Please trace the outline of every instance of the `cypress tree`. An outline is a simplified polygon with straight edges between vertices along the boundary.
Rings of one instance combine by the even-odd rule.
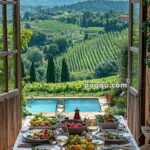
[[[30,76],[30,81],[31,83],[36,81],[36,76],[34,63],[33,61],[32,63],[29,74]]]
[[[70,77],[68,67],[66,62],[64,58],[62,62],[61,76],[61,82],[65,82],[69,81]]]
[[[89,37],[87,33],[85,33],[84,40],[88,40]]]
[[[47,83],[51,83],[49,82],[55,83],[55,68],[54,61],[52,56],[49,56],[48,59],[47,74],[46,78],[47,76]]]
[[[21,78],[23,78],[27,75],[25,73],[23,60],[21,58]]]

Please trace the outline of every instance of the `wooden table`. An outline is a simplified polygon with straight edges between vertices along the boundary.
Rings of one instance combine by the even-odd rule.
[[[22,131],[23,131],[28,128],[28,125],[26,124],[28,124],[31,117],[27,117],[21,130],[17,138],[16,142],[14,146],[14,149],[12,150],[31,150],[31,148],[18,148],[18,145],[22,144],[26,143],[24,142],[22,137],[23,133]],[[134,150],[140,150],[137,144],[130,131],[124,119],[122,119],[124,118],[120,116],[116,116],[119,117],[120,123],[124,125],[125,126],[126,126],[127,131],[131,137],[129,144],[131,145]]]

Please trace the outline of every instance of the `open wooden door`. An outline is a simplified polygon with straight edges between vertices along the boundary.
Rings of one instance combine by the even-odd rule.
[[[16,138],[21,126],[21,100],[20,95],[21,91],[20,84],[21,80],[20,75],[20,25],[20,19],[19,6],[20,8],[19,0],[0,0],[0,150],[5,150],[10,149],[12,148],[14,143],[15,143]]]
[[[128,88],[128,124],[131,131],[136,140],[137,140],[141,133],[141,127],[145,122],[144,123],[145,117],[145,112],[144,114],[145,108],[145,104],[144,100],[145,100],[144,96],[145,84],[145,53],[146,47],[145,38],[142,29],[142,24],[144,20],[145,16],[145,12],[146,10],[142,0],[130,0],[129,5],[129,41],[128,60],[128,78],[130,82],[129,81]]]

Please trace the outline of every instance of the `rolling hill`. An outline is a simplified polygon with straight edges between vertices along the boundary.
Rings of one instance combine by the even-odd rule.
[[[88,0],[86,1],[80,2],[69,5],[63,6],[60,7],[60,10],[65,10],[70,11],[74,10],[79,11],[88,11],[99,12],[103,13],[111,11],[115,12],[119,12],[128,13],[128,1],[122,0]],[[58,9],[58,7],[55,8]]]
[[[116,45],[116,41],[119,39],[123,38],[124,36],[127,37],[127,30],[125,30],[121,32],[111,32],[103,34],[101,34],[93,39],[82,42],[79,44],[74,45],[72,48],[68,49],[68,51],[62,56],[57,58],[55,62],[60,63],[63,58],[65,58],[68,64],[68,65],[70,72],[76,72],[85,71],[92,72],[95,70],[96,66],[103,64],[105,62],[112,60],[118,60],[117,55],[119,51]]]
[[[50,6],[48,7],[60,6],[66,4],[66,5],[75,3],[84,1],[86,0],[21,0],[21,6],[47,6],[45,7]]]

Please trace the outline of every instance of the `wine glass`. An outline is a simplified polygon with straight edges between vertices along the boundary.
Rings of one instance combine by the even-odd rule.
[[[88,132],[92,135],[97,132],[99,131],[99,126],[88,126],[87,128]]]
[[[92,136],[97,132],[99,131],[99,127],[96,122],[96,120],[89,120],[89,121],[87,125],[87,129],[91,136]]]
[[[56,117],[59,119],[59,123],[61,123],[62,116],[65,114],[63,114],[64,112],[64,101],[62,100],[57,100],[56,111]]]
[[[96,150],[101,150],[104,146],[104,141],[100,140],[94,140],[96,139],[92,140],[92,142],[95,146]]]
[[[69,136],[69,132],[67,127],[63,124],[58,124],[55,126],[56,134],[56,140],[59,146],[60,145],[62,149],[64,145],[68,142]]]

